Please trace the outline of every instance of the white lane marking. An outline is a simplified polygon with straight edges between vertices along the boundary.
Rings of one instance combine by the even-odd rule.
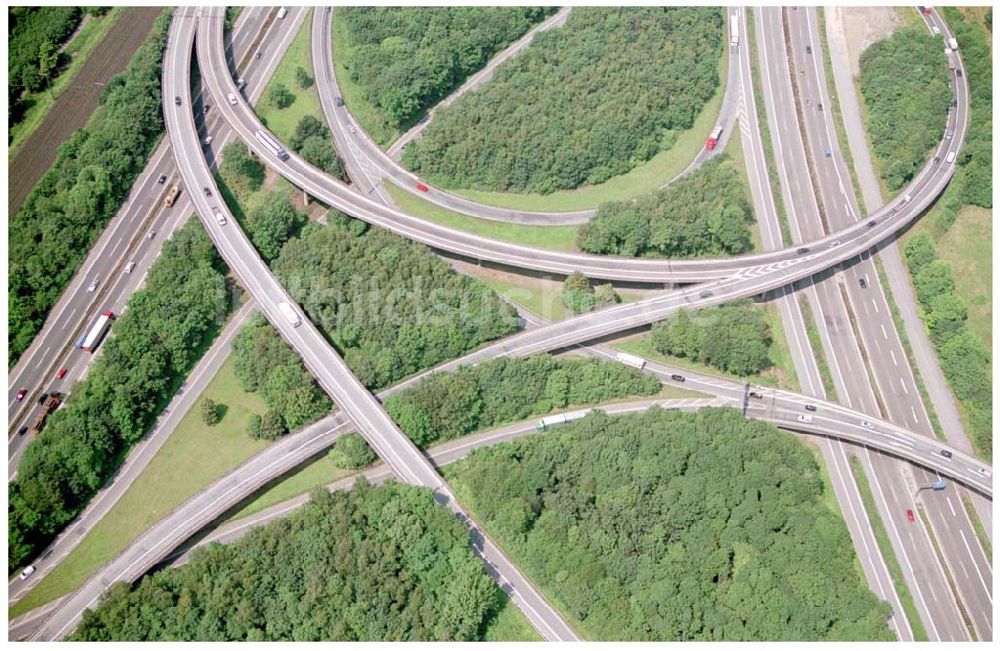
[[[901,376],[900,379],[900,384],[904,393],[908,395],[909,393],[904,380]]]
[[[873,305],[876,312],[877,313],[879,313],[880,312],[877,301],[873,298],[871,302],[872,302]],[[866,276],[867,278],[867,273]]]
[[[910,407],[913,418],[914,427],[919,425],[919,419],[916,413],[914,406],[911,403]]]
[[[898,366],[898,362],[895,355],[893,350],[891,348],[890,350],[890,354],[892,361],[895,366]]]
[[[946,496],[946,502],[951,512],[953,517],[957,515],[951,499],[949,495],[947,498]]]
[[[886,330],[884,324],[880,324],[881,331],[884,338],[888,339],[887,331]]]
[[[985,594],[989,600],[991,604],[993,603],[992,598],[991,591],[982,574],[979,569],[978,564],[974,564],[974,567],[979,578]],[[959,531],[970,558],[973,556],[967,538],[963,529],[959,529]],[[991,621],[988,617],[985,621]]]

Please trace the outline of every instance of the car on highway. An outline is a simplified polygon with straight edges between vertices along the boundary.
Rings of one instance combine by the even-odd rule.
[[[241,90],[246,86],[247,82],[241,77],[236,80],[236,84],[238,89]]]
[[[28,427],[27,425],[23,425],[18,429],[17,433],[19,436],[23,436],[28,431]]]
[[[949,139],[953,137],[954,133],[952,129],[948,129],[945,134],[945,137]]]
[[[152,240],[154,237],[156,233],[155,229],[148,232],[147,239]]]
[[[806,411],[815,412],[817,411],[817,407],[815,405],[811,404],[806,404],[805,403],[804,408]]]
[[[25,580],[31,576],[35,571],[36,568],[32,565],[29,565],[23,569],[19,575],[20,580]]]
[[[49,397],[49,393],[44,392],[39,396],[38,401],[37,401],[39,405],[44,404],[48,397]]]
[[[685,381],[685,377],[681,375],[677,374],[672,374],[671,377],[672,381],[683,382]]]
[[[175,96],[174,101],[175,105],[180,106],[182,103],[181,99],[179,96]]]
[[[813,421],[813,417],[810,415],[804,414],[800,414],[797,416],[797,420],[801,422],[808,423],[814,422]]]
[[[423,183],[419,182],[415,186],[418,191],[424,192],[428,192],[429,189],[427,185]]]
[[[158,179],[157,182],[158,184],[162,185],[166,182],[167,178],[166,174],[161,174]]]
[[[237,99],[234,93],[228,93],[227,97],[229,102],[232,106],[237,104]]]
[[[134,261],[130,261],[126,266],[124,270],[125,274],[131,274],[134,269],[136,266],[136,262]]]
[[[829,248],[834,248],[840,245],[842,243],[838,240],[834,240],[836,241],[831,242],[829,246]]]
[[[868,286],[868,284],[866,279],[862,277],[862,278],[859,279],[859,284],[862,289],[866,289]]]
[[[63,379],[66,375],[68,371],[67,367],[62,367],[57,371],[56,376],[55,374],[56,379]]]
[[[99,284],[99,278],[94,278],[88,286],[87,290],[89,293],[93,293],[97,288]]]
[[[984,468],[976,468],[975,471],[988,479],[992,477],[992,472]]]
[[[797,250],[797,254],[801,255],[807,253],[811,250],[807,247],[799,247]]]
[[[953,454],[950,450],[942,449],[939,454],[943,457],[949,459],[953,458]]]
[[[202,143],[207,146],[211,144],[213,140],[213,138],[211,135],[207,135],[202,139]]]
[[[202,110],[203,114],[207,114],[208,113],[210,109],[210,105],[204,105]]]
[[[832,156],[832,152],[830,148],[825,148],[824,151],[824,156],[828,158]]]
[[[221,226],[225,226],[227,222],[226,217],[221,211],[219,207],[213,206],[212,210],[217,222]]]
[[[867,227],[871,228],[877,225],[877,220],[874,219],[867,221]]]
[[[255,55],[255,59],[261,59],[262,55],[262,53],[261,51],[257,51]]]
[[[749,397],[752,398],[757,399],[761,399],[764,397],[761,393],[753,391],[749,391]]]
[[[337,95],[334,99],[335,103],[335,106],[340,107],[344,106],[344,101],[342,97]]]
[[[713,292],[710,290],[704,290],[699,293],[700,298],[708,298],[712,296],[713,296]]]
[[[22,388],[20,389],[19,389],[15,397],[17,402],[23,401],[23,400],[27,393],[27,389],[26,388]]]
[[[874,430],[875,429],[875,425],[871,422],[866,420],[862,420],[860,424],[863,427],[870,430]]]
[[[352,124],[350,124],[348,128],[351,133],[356,133],[356,127]]]
[[[913,509],[907,509],[906,513],[907,517],[907,519],[911,522],[915,522],[915,516],[912,510]]]
[[[212,195],[211,189],[207,187],[203,187],[203,192],[206,197],[211,197]]]
[[[812,54],[812,50],[811,45],[807,45],[806,48],[806,53],[808,54]]]
[[[818,103],[817,105],[817,109],[820,111],[823,111],[823,105],[822,103]]]

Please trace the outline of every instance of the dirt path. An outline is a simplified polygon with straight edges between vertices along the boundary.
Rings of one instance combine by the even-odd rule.
[[[101,42],[96,46],[71,83],[59,96],[42,123],[22,145],[9,167],[8,176],[9,189],[8,200],[8,215],[13,214],[19,208],[30,191],[55,160],[59,146],[78,129],[84,126],[97,106],[103,87],[112,76],[124,70],[131,58],[148,34],[162,8],[143,7],[126,9]]]
[[[851,68],[852,78],[859,78],[859,59],[862,52],[870,45],[891,35],[902,23],[896,7],[828,7],[824,10],[834,34],[845,41]]]

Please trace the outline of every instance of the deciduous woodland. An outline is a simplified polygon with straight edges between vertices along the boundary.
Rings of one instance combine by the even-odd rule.
[[[890,609],[870,592],[857,566],[851,541],[842,519],[823,503],[823,482],[814,456],[792,436],[760,421],[748,421],[732,409],[712,409],[689,414],[652,409],[639,415],[613,417],[597,412],[574,424],[472,453],[447,471],[459,495],[528,577],[579,623],[585,638],[610,640],[888,640],[894,637],[885,623]]]
[[[673,144],[678,131],[690,128],[701,109],[719,86],[718,65],[724,38],[723,12],[718,8],[664,7],[619,8],[575,7],[564,27],[537,34],[530,48],[496,68],[492,81],[439,111],[420,139],[407,146],[403,163],[444,187],[544,193],[598,183],[628,171]]]
[[[90,641],[211,640],[278,641],[479,640],[505,599],[469,546],[467,530],[446,509],[434,503],[430,490],[394,484],[372,488],[361,479],[351,491],[332,494],[317,489],[308,505],[284,519],[251,532],[244,539],[227,546],[213,545],[198,553],[188,566],[147,576],[134,588],[119,583],[112,588],[95,612],[87,611],[73,639]]]

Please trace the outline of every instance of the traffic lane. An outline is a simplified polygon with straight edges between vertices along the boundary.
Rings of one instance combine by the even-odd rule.
[[[876,299],[871,299],[872,307],[880,318],[856,319],[862,339],[871,350],[879,349],[880,355],[869,355],[872,362],[872,374],[892,419],[897,422],[909,422],[913,429],[930,434],[931,427],[904,352],[894,329],[894,324],[889,318],[889,310],[883,296],[882,309]],[[957,581],[961,578],[950,565],[957,565],[962,569],[975,562],[956,540],[947,540],[974,533],[966,513],[952,519],[950,527],[933,526],[936,520],[939,524],[946,517],[938,508],[928,507],[926,511],[937,538],[946,550],[943,560]],[[832,227],[836,228],[857,218],[858,213],[853,194],[845,192],[845,183],[850,177],[840,173],[840,168],[847,166],[839,156],[839,149],[833,157],[832,175],[828,174],[820,189],[829,206],[839,201],[844,207],[843,211],[831,210]],[[807,74],[803,77],[807,93],[814,93],[826,101],[826,87],[817,56],[807,53],[806,46],[816,38],[808,17],[810,12],[805,12],[806,20],[797,20],[797,28],[791,30],[797,56],[803,58],[813,57],[817,77]],[[867,260],[853,267],[854,273],[867,272],[875,283],[879,282],[873,265]],[[829,131],[829,125],[820,113],[814,113],[807,118],[815,125],[815,132]],[[932,476],[915,470],[915,479],[926,484],[932,481]],[[969,599],[967,584],[959,583],[959,596],[965,601]],[[849,283],[846,292],[850,301],[850,294],[860,291],[860,284]],[[979,634],[989,623],[977,623],[973,617],[973,624]],[[967,610],[983,612],[982,608],[971,607]],[[889,368],[889,359],[893,361],[896,368]],[[807,107],[799,105],[802,111],[807,114]],[[815,82],[813,89],[809,89],[809,81]],[[898,364],[899,358],[903,360],[902,368]],[[959,628],[964,629],[959,618]]]
[[[272,162],[276,170],[305,191],[331,206],[365,220],[439,249],[453,251],[469,257],[492,260],[502,263],[563,273],[582,269],[593,277],[650,282],[659,282],[684,279],[689,272],[691,280],[704,280],[713,268],[744,264],[752,260],[771,259],[776,254],[757,254],[724,261],[676,261],[667,263],[558,253],[505,244],[435,225],[389,209],[357,193],[292,154],[287,163]],[[863,224],[837,236],[842,244],[859,237],[868,244],[879,239],[883,231],[896,230],[902,225],[902,218],[913,218],[915,209],[929,203],[928,191],[936,195],[951,175],[925,167],[914,182],[914,203],[905,210],[887,214],[872,227]],[[241,136],[249,147],[267,159],[269,154],[256,141],[253,134],[262,127],[250,108],[241,103],[235,107],[225,105],[222,109],[240,132]],[[792,248],[777,255],[782,261],[795,260],[800,254]],[[234,85],[227,78],[219,87],[220,94],[233,91]],[[694,267],[700,268],[697,272],[685,271]],[[828,246],[834,239],[823,242]]]
[[[141,173],[127,200],[95,245],[96,254],[90,254],[80,272],[74,277],[65,295],[71,297],[66,301],[60,300],[50,318],[52,328],[39,334],[41,343],[55,339],[65,347],[91,320],[93,315],[110,308],[104,284],[125,265],[121,255],[135,241],[141,226],[159,210],[159,204],[168,187],[178,181],[169,148],[165,143],[155,153],[150,165]],[[11,398],[22,387],[34,387],[22,403],[11,400],[11,406],[16,408],[13,414],[9,413],[9,431],[17,431],[31,411],[28,399],[36,397],[48,374],[54,376],[54,370],[63,367],[68,369],[67,377],[81,377],[89,359],[78,369],[72,361],[73,357],[64,354],[64,364],[56,364],[46,358],[55,345],[48,343],[29,349],[14,369],[14,377],[8,379]],[[250,43],[258,37],[252,30],[263,23],[264,12],[257,8],[250,8],[243,12],[235,27],[235,45],[245,56]],[[98,291],[91,293],[85,289],[94,278],[99,279]],[[105,304],[101,305],[94,300],[103,295]],[[165,183],[158,183],[161,176],[166,177]],[[17,444],[13,453],[17,454],[21,444]],[[10,449],[8,455],[9,463],[13,455]]]

